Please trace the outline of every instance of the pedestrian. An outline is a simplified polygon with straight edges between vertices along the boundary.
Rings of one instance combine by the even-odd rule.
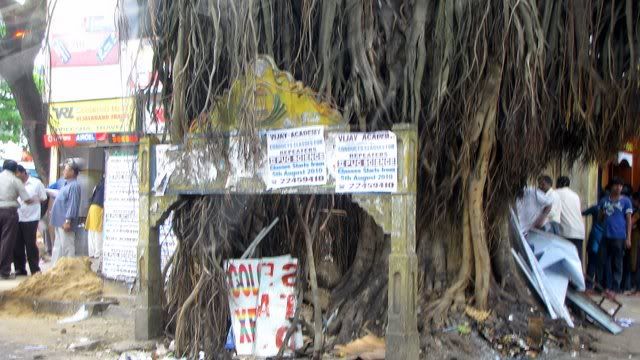
[[[527,235],[530,230],[536,228],[541,229],[545,222],[551,209],[552,201],[547,197],[543,191],[536,187],[527,187],[524,191],[522,197],[518,199],[516,206],[520,225],[523,235]]]
[[[570,188],[570,180],[567,176],[562,176],[557,179],[555,192],[559,200],[560,214],[560,231],[559,235],[573,243],[577,250],[581,263],[583,260],[583,244],[585,236],[585,225],[582,217],[581,208],[580,196]]]
[[[600,216],[604,218],[605,226],[605,231],[603,241],[601,246],[603,246],[605,263],[604,267],[606,282],[606,289],[616,293],[620,293],[622,288],[623,262],[625,246],[628,250],[631,246],[631,227],[632,205],[630,199],[622,194],[623,183],[620,178],[614,177],[611,183],[611,191],[610,195],[602,199],[599,204]]]
[[[640,263],[639,265],[640,257],[640,192],[636,192],[632,194],[632,203],[634,211],[632,217],[632,227],[630,257],[630,263],[631,279],[630,290],[634,290],[637,294],[640,290]]]
[[[75,230],[78,224],[78,215],[80,202],[81,190],[77,181],[77,177],[79,173],[79,167],[75,162],[71,161],[65,164],[63,174],[65,181],[64,185],[57,195],[51,213],[51,224],[55,229],[55,236],[52,255],[52,262],[55,264],[60,257],[73,257],[75,254]]]
[[[45,188],[41,181],[36,178],[30,177],[24,166],[18,165],[16,175],[24,184],[26,190],[30,198],[35,201],[31,204],[27,204],[21,203],[18,209],[19,224],[14,249],[14,266],[16,275],[27,276],[26,265],[28,259],[29,268],[32,275],[40,271],[39,264],[39,252],[36,243],[36,237],[42,209],[40,204],[48,199]]]
[[[601,244],[604,233],[604,219],[599,216],[599,208],[597,204],[585,210],[582,214],[584,216],[592,216],[592,224],[586,249],[587,251],[587,276],[586,283],[588,291],[594,288],[595,283],[599,284],[603,289],[605,287],[604,274],[603,268],[604,264],[603,253]]]
[[[538,178],[538,188],[550,199],[551,203],[551,207],[547,217],[543,226],[543,229],[548,232],[559,235],[560,231],[561,212],[560,201],[556,192],[551,185],[553,185],[551,177],[547,175],[543,175]]]
[[[90,201],[90,205],[85,225],[85,228],[88,232],[88,253],[90,257],[100,259],[102,251],[103,227],[103,217],[104,195],[104,175],[94,189]]]
[[[12,160],[5,160],[3,164],[3,169],[0,175],[0,279],[11,279],[11,264],[13,261],[13,251],[16,234],[18,230],[18,197],[27,204],[33,203],[22,182],[16,177],[17,163]]]

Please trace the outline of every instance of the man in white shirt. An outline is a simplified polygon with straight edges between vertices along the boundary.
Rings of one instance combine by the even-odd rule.
[[[39,254],[36,242],[36,236],[39,222],[41,215],[41,202],[46,201],[47,197],[45,187],[39,179],[30,177],[24,167],[17,165],[16,176],[22,181],[29,196],[33,200],[33,204],[26,204],[21,201],[18,209],[19,223],[14,249],[14,264],[16,276],[27,276],[26,265],[26,260],[28,260],[30,271],[32,275],[40,271],[39,264]]]
[[[542,228],[551,209],[552,202],[543,191],[535,187],[527,187],[524,191],[523,195],[517,202],[517,211],[520,225],[525,237],[532,228]]]
[[[15,175],[17,164],[14,160],[5,160],[3,164],[3,170],[0,174],[0,279],[8,279],[12,278],[11,271],[11,265],[13,258],[13,254],[14,244],[18,226],[18,216],[17,209],[19,206],[17,199],[20,198],[28,204],[34,202],[29,197],[22,182]]]
[[[552,187],[552,179],[547,175],[543,175],[538,178],[538,188],[545,193],[551,202],[551,208],[543,226],[544,230],[551,233],[555,234],[559,234],[560,230],[561,210],[560,201],[556,192]]]
[[[556,193],[559,199],[561,209],[560,230],[560,235],[573,243],[576,247],[581,261],[582,261],[582,248],[585,235],[585,226],[582,215],[581,208],[581,203],[578,194],[569,188],[570,184],[570,180],[567,176],[562,176],[557,179],[556,186]]]

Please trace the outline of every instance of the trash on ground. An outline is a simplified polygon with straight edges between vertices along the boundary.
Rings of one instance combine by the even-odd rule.
[[[616,321],[620,326],[624,328],[628,328],[632,326],[635,322],[635,320],[631,318],[620,318],[616,319]]]
[[[512,248],[512,254],[533,288],[542,299],[552,319],[559,317],[565,320],[569,327],[574,327],[573,321],[564,303],[566,291],[569,281],[580,290],[584,292],[585,284],[577,251],[573,245],[568,241],[555,235],[533,229],[529,231],[527,239],[524,237],[517,217],[511,208],[511,230],[519,241],[521,250],[525,255],[524,259],[517,250]]]
[[[334,350],[338,356],[345,357],[358,357],[365,360],[370,360],[385,359],[385,340],[372,334],[368,334],[361,338],[344,345],[335,345]]]
[[[69,317],[62,319],[58,321],[58,324],[65,324],[78,322],[89,318],[91,315],[86,306],[82,305],[77,312],[73,315]]]
[[[590,319],[598,324],[616,336],[624,330],[620,325],[616,323],[612,316],[606,312],[596,303],[584,294],[571,289],[569,289],[567,293],[567,299],[585,313],[588,317]]]
[[[90,351],[94,350],[101,344],[101,340],[92,340],[88,338],[80,338],[78,342],[74,343],[72,343],[69,347],[70,350],[75,351]]]
[[[27,345],[29,346],[25,346],[24,349],[26,351],[38,351],[47,350],[47,346],[43,345]]]
[[[486,311],[480,310],[470,306],[466,306],[465,309],[465,313],[471,318],[480,323],[484,322],[490,315],[491,313],[490,311]]]

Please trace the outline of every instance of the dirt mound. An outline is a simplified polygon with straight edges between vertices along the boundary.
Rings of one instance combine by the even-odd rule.
[[[5,294],[12,297],[29,298],[34,298],[61,301],[80,301],[91,300],[97,298],[102,294],[103,288],[103,282],[101,278],[91,270],[91,264],[89,258],[63,258],[59,259],[53,268],[45,272],[39,273],[22,282],[19,286],[12,290],[6,292]]]

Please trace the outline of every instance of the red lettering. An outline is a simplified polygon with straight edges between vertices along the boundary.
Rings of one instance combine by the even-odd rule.
[[[283,270],[285,273],[282,277],[282,283],[286,286],[291,287],[295,287],[297,268],[297,264],[293,263],[288,263],[284,265],[283,266]]]
[[[274,273],[274,263],[264,263],[260,265],[268,268],[269,269],[267,273],[264,275],[270,276],[272,277]]]
[[[257,317],[261,317],[263,314],[267,317],[269,317],[269,295],[264,293],[261,297],[261,301],[259,306],[257,310]]]
[[[249,273],[245,265],[241,264],[239,267],[239,284],[242,288],[242,289],[244,296],[248,297],[251,295],[250,290],[250,278]]]
[[[289,294],[287,298],[286,315],[285,315],[287,319],[291,319],[294,318],[295,309],[296,305],[296,300],[294,295],[293,294]]]
[[[276,341],[276,346],[278,349],[281,348],[284,341],[284,339],[288,330],[288,326],[282,326],[277,330],[275,339]],[[293,335],[289,340],[289,347],[291,350],[295,350],[294,343],[293,339],[294,341]]]
[[[229,266],[227,272],[228,285],[229,289],[231,289],[233,297],[238,298],[240,295],[240,290],[238,286],[234,286],[234,277],[237,276],[237,272],[236,268],[233,264],[229,264]]]

